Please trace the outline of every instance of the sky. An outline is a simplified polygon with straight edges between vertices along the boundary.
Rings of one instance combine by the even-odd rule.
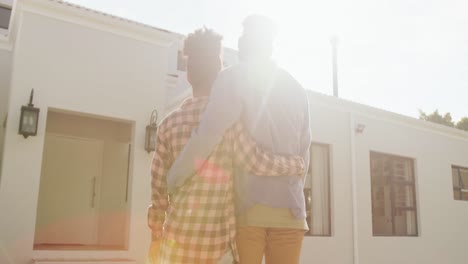
[[[437,109],[442,113],[450,112],[455,121],[468,114],[468,1],[464,0],[297,0],[162,0],[98,0],[67,0],[73,3],[175,32],[185,34],[203,26],[215,29],[224,36],[224,45],[236,49],[243,18],[252,13],[267,15],[279,25],[279,33],[275,46],[274,58],[278,64],[293,74],[305,88],[321,93],[333,94],[330,37],[338,36],[338,64],[339,96],[345,99],[413,117],[418,117],[420,109],[429,113]]]

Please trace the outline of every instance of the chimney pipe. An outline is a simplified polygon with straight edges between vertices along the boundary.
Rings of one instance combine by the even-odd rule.
[[[332,36],[330,39],[331,44],[332,48],[332,68],[333,88],[333,96],[338,97],[339,97],[338,92],[338,70],[337,57],[337,53],[338,37],[336,36]]]

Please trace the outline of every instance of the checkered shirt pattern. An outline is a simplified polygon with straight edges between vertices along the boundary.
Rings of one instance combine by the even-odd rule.
[[[197,173],[186,181],[176,192],[169,197],[166,186],[166,176],[170,167],[190,137],[192,130],[198,126],[201,116],[208,102],[208,97],[197,97],[186,100],[179,109],[170,114],[161,124],[159,128],[157,145],[151,168],[152,178],[152,203],[148,212],[148,223],[154,234],[162,232],[159,263],[164,264],[216,263],[230,248],[233,252],[234,257],[238,262],[238,257],[235,242],[235,219],[233,185],[232,175],[236,166],[243,166],[257,175],[268,176],[297,175],[303,175],[304,169],[304,160],[298,156],[286,156],[276,155],[262,151],[250,137],[244,132],[242,124],[238,122],[226,132],[221,142],[215,148],[207,160],[196,161]]]

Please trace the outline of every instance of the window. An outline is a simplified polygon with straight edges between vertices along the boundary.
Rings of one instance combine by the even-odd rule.
[[[418,236],[416,199],[415,190],[414,169],[413,159],[373,152],[370,155],[371,174],[372,208],[373,232],[374,236]]]
[[[468,201],[468,168],[465,168],[457,166],[452,166],[452,175],[453,183],[454,199],[457,200],[461,200]]]
[[[12,8],[3,6],[0,3],[0,28],[2,29],[6,29],[6,31],[9,27],[9,25],[11,14],[11,9]]]
[[[308,176],[307,175],[304,192],[306,207],[307,222],[310,230],[305,235],[314,236],[331,236],[330,184],[330,149],[328,145],[323,144],[313,143],[311,146],[311,158]]]

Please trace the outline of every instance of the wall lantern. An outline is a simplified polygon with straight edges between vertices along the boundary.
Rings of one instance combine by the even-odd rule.
[[[33,102],[34,90],[32,89],[30,94],[30,98],[29,103],[27,106],[22,106],[21,109],[21,114],[19,128],[19,134],[23,135],[25,139],[29,136],[35,136],[38,134],[37,133],[39,114],[40,109],[35,107],[34,108]]]
[[[149,153],[153,151],[155,151],[156,146],[157,130],[157,122],[158,114],[157,110],[153,110],[152,115],[151,113],[150,121],[149,125],[146,126],[145,148],[145,150]]]
[[[356,133],[358,134],[362,134],[364,131],[366,126],[363,124],[357,124],[355,130]]]

